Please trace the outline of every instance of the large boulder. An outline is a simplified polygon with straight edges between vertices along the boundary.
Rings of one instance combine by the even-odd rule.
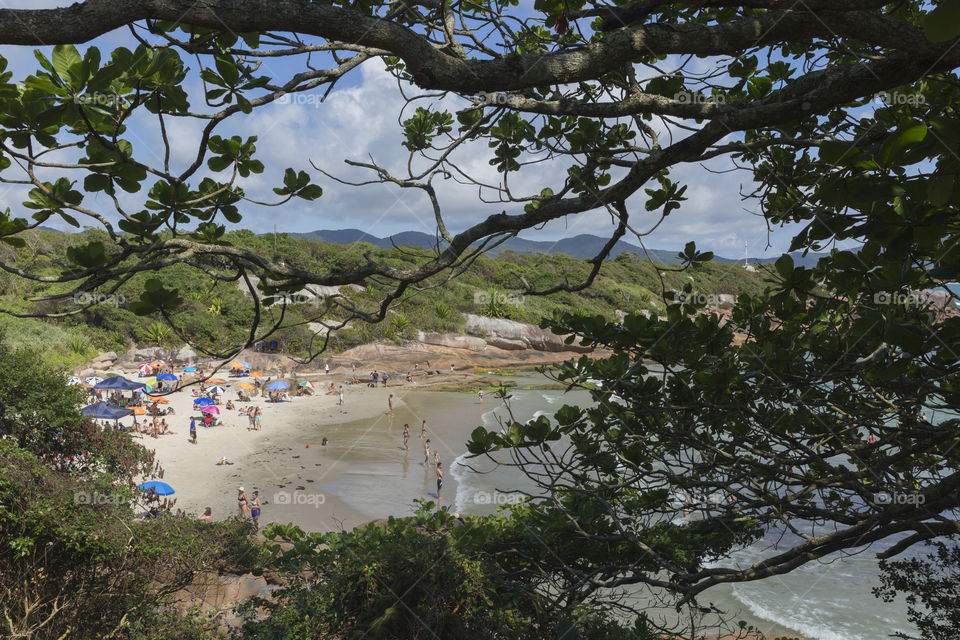
[[[483,338],[483,339],[487,345],[506,350],[523,350],[529,348],[525,341],[492,336]]]
[[[174,357],[176,361],[183,362],[190,362],[199,356],[192,348],[188,346],[184,346],[176,352]]]
[[[109,366],[119,358],[116,353],[111,351],[99,353],[91,362],[92,366],[97,366],[101,365],[105,366]]]
[[[427,344],[452,348],[465,349],[477,352],[484,351],[487,346],[487,342],[480,338],[449,333],[432,333],[418,332],[418,341]]]
[[[570,351],[583,353],[593,350],[582,346],[576,341],[570,345],[564,344],[564,337],[559,336],[548,330],[532,325],[505,319],[465,314],[465,330],[468,334],[483,337],[485,341],[492,339],[504,339],[520,342],[535,350],[554,352]]]
[[[153,360],[166,358],[166,354],[164,349],[160,347],[149,347],[145,348],[139,348],[134,351],[134,360],[141,363],[145,362],[149,362]]]

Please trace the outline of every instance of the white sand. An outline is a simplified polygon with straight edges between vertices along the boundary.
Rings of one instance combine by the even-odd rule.
[[[190,416],[202,416],[193,407],[192,386],[165,396],[176,413],[165,417],[174,433],[157,437],[141,436],[134,440],[153,451],[162,470],[162,479],[175,489],[175,509],[181,509],[190,514],[200,514],[206,506],[212,507],[214,518],[219,519],[238,514],[236,497],[238,485],[244,487],[249,498],[258,487],[254,483],[272,479],[275,485],[287,484],[291,494],[299,486],[305,487],[294,500],[310,502],[309,518],[295,517],[281,506],[265,509],[262,523],[298,521],[314,530],[330,530],[358,524],[370,519],[355,512],[332,496],[324,496],[321,503],[309,496],[318,494],[302,478],[289,479],[292,454],[282,455],[296,447],[303,450],[295,459],[310,469],[309,480],[322,481],[326,472],[317,444],[311,449],[301,443],[321,425],[332,425],[384,414],[388,389],[371,389],[363,385],[345,387],[345,405],[339,408],[336,395],[328,395],[319,381],[313,396],[293,397],[290,402],[271,403],[258,396],[251,403],[237,404],[238,408],[251,404],[263,408],[262,431],[250,431],[248,418],[237,410],[229,411],[224,408],[227,399],[237,399],[236,384],[247,379],[229,378],[224,386],[227,392],[220,406],[223,425],[208,428],[198,419],[198,444],[193,444],[189,437]],[[275,496],[275,490],[268,495],[261,489],[261,501],[272,502]],[[216,465],[220,457],[226,457],[231,465]],[[333,379],[339,387],[341,379],[323,376],[326,383]],[[125,418],[121,423],[130,425],[133,418]],[[139,421],[149,420],[151,416],[138,416]],[[126,377],[136,380],[136,373],[128,373]]]

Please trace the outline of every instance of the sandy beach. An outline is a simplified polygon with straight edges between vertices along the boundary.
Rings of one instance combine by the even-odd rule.
[[[176,490],[174,508],[197,515],[210,506],[215,520],[237,515],[236,489],[242,485],[249,496],[258,489],[263,504],[261,526],[274,522],[296,524],[309,531],[343,530],[386,515],[408,515],[415,510],[417,497],[436,501],[435,450],[446,468],[464,451],[470,431],[459,418],[456,425],[442,419],[453,412],[458,418],[475,412],[478,425],[484,407],[493,408],[493,398],[481,404],[475,395],[425,392],[412,385],[370,388],[366,384],[346,385],[342,375],[317,376],[315,396],[293,397],[291,401],[271,404],[256,396],[250,404],[263,408],[262,431],[250,431],[247,417],[238,410],[225,410],[225,400],[236,399],[236,384],[244,379],[228,378],[220,415],[223,425],[210,427],[197,426],[198,444],[189,441],[189,418],[201,415],[192,409],[194,397],[188,388],[165,396],[176,413],[166,419],[174,433],[155,437],[135,435],[136,441],[154,452],[162,471],[162,479]],[[452,473],[445,472],[441,503],[452,506],[457,487]],[[424,467],[424,450],[420,432],[422,420],[427,420],[431,443],[430,466]],[[345,388],[345,404],[339,407],[337,395],[327,395],[325,386],[331,381]],[[409,453],[402,448],[403,423],[410,424]],[[394,416],[388,415],[388,397],[393,394]],[[224,456],[231,464],[216,464]],[[321,443],[325,436],[330,443],[324,448]],[[131,417],[121,421],[130,425]]]

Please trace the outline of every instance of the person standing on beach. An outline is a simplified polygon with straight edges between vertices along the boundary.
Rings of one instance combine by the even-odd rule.
[[[259,531],[260,523],[261,503],[259,497],[259,490],[254,490],[250,506],[250,515],[256,530]]]
[[[428,437],[424,443],[424,447],[425,457],[424,464],[425,468],[430,466],[429,462],[430,450],[429,452],[430,445],[430,441]]]
[[[344,403],[344,390],[342,384],[339,388],[338,394],[339,398],[338,405],[343,405]]]
[[[254,417],[255,425],[255,430],[259,431],[262,430],[262,408],[257,407],[255,411],[255,419]]]
[[[450,372],[453,373],[454,373],[455,369],[454,365],[452,362],[450,365]]]
[[[480,403],[482,403],[484,394],[483,389],[479,389],[478,392],[478,398]]]
[[[392,416],[394,415],[393,402],[392,403],[393,394],[390,394],[388,398],[388,415]]]
[[[325,368],[324,366],[325,374],[326,375],[328,375],[330,370],[330,368],[329,363],[325,363]]]
[[[434,452],[434,466],[439,466],[440,464],[439,451],[435,449]]]
[[[409,451],[409,447],[408,443],[410,434],[409,425],[405,422],[403,432],[403,443],[405,451]]]
[[[387,373],[385,372],[384,372],[381,377],[383,386],[386,387],[388,382],[389,377]]]
[[[238,494],[237,498],[238,504],[238,509],[239,515],[241,519],[245,519],[247,516],[248,505],[248,501],[247,497],[245,493],[244,487],[240,486],[238,489]]]
[[[426,435],[427,431],[427,427],[426,420],[423,420],[422,422],[420,435],[420,439],[424,439]]]
[[[436,468],[437,495],[438,503],[441,499],[440,494],[442,488],[443,482],[443,478],[442,463],[438,462],[437,461]]]
[[[196,445],[198,442],[197,438],[197,434],[196,421],[194,417],[191,417],[189,430],[192,443]]]

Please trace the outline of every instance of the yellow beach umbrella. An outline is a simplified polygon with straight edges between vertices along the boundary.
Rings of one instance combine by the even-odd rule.
[[[254,371],[249,374],[249,377],[262,377],[263,374],[261,372],[257,371]]]
[[[237,387],[247,390],[255,390],[255,389],[254,385],[247,383],[244,382],[237,384]]]

